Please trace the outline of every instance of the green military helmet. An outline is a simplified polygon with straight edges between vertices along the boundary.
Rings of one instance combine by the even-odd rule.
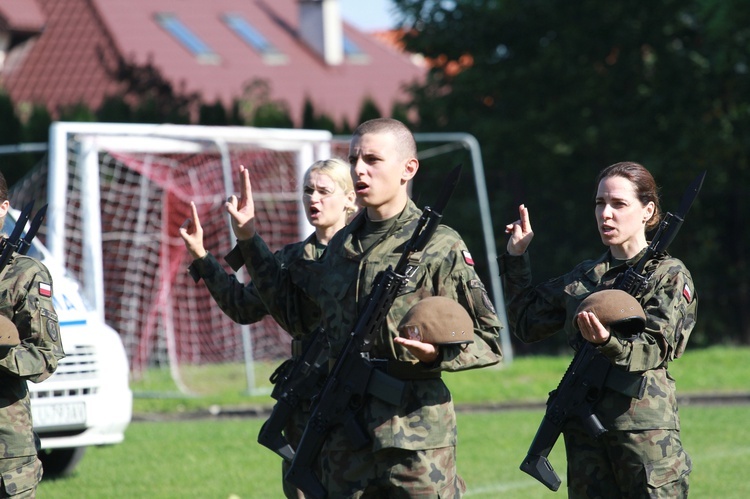
[[[20,340],[19,333],[15,325],[11,320],[4,316],[0,315],[0,346],[15,346],[20,344]]]
[[[401,336],[407,338],[437,345],[473,343],[474,328],[472,319],[466,310],[456,301],[446,297],[438,296],[431,296],[422,299],[413,306],[403,317],[398,327]]]
[[[576,311],[572,324],[578,329],[577,318],[578,314],[583,311],[593,312],[604,326],[612,329],[622,334],[631,335],[641,332],[645,329],[646,318],[644,310],[638,301],[631,295],[624,291],[617,289],[608,289],[592,293],[583,300]]]

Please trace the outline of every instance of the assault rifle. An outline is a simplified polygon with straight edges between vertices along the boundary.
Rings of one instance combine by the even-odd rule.
[[[446,178],[435,208],[426,207],[395,268],[390,267],[377,276],[365,307],[337,358],[316,401],[311,415],[285,478],[305,493],[307,497],[318,499],[326,497],[327,492],[313,470],[313,466],[327,437],[334,427],[341,425],[354,448],[363,448],[369,441],[369,437],[355,417],[369,396],[374,396],[392,405],[401,405],[405,392],[405,383],[386,374],[374,366],[369,357],[373,342],[380,332],[385,322],[387,314],[400,290],[418,270],[419,261],[413,261],[411,257],[425,248],[441,221],[443,211],[458,181],[461,165],[457,165]]]
[[[12,257],[13,253],[26,254],[43,220],[46,213],[47,205],[45,204],[37,213],[32,221],[29,229],[24,237],[21,237],[29,219],[34,202],[32,201],[25,205],[16,221],[14,229],[9,237],[2,239],[0,246],[0,272],[4,269]]]
[[[643,397],[645,386],[645,378],[633,376],[612,366],[611,362],[590,343],[585,341],[583,346],[578,350],[556,390],[550,393],[547,403],[547,410],[520,468],[553,491],[557,491],[561,483],[560,479],[547,458],[569,420],[578,419],[593,438],[597,438],[607,431],[594,412],[594,408],[607,389],[613,389],[639,399]],[[650,275],[645,273],[645,265],[657,254],[665,251],[680,229],[685,217],[702,186],[706,171],[693,181],[684,195],[676,215],[670,212],[665,215],[652,241],[641,258],[616,279],[613,288],[623,290],[636,297],[645,291]]]

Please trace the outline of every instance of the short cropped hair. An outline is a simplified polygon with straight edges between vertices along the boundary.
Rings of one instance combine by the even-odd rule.
[[[353,132],[353,137],[360,136],[367,134],[373,134],[388,133],[394,136],[397,140],[397,148],[403,159],[416,158],[417,154],[416,142],[412,133],[406,125],[397,120],[389,118],[376,118],[362,123]]]

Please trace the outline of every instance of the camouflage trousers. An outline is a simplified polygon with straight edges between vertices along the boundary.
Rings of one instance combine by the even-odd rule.
[[[310,416],[309,401],[303,401],[303,408],[297,410],[293,413],[289,422],[284,432],[284,436],[291,446],[296,449],[302,436],[307,422]],[[282,459],[282,487],[284,495],[288,499],[304,499],[304,494],[292,484],[284,478],[291,465],[292,464]],[[319,468],[317,468],[315,473],[319,475]]]
[[[610,498],[615,497],[625,499],[656,498],[684,498],[688,496],[689,483],[688,478],[692,466],[690,458],[682,447],[679,430],[608,431],[597,439],[592,438],[582,427],[572,424],[565,430],[565,443],[568,462],[568,494],[570,498]]]
[[[323,470],[322,480],[329,497],[358,499],[373,498],[460,498],[466,488],[463,480],[456,472],[456,448],[453,446],[436,449],[422,450],[410,450],[394,448],[388,448],[373,452],[368,448],[358,451],[329,450],[321,455],[321,463]]]
[[[32,499],[36,497],[36,488],[42,477],[43,471],[41,462],[36,455],[13,458],[0,459],[1,484],[0,489],[0,498],[28,499]]]

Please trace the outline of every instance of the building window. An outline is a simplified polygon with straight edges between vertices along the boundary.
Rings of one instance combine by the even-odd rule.
[[[172,36],[186,49],[195,56],[201,63],[212,64],[218,64],[221,58],[202,40],[185,25],[176,15],[169,13],[156,13],[155,18],[156,22],[166,31]]]
[[[222,17],[223,22],[242,40],[262,56],[265,62],[272,64],[283,64],[287,62],[287,56],[282,53],[272,44],[241,15],[233,13],[225,13]]]
[[[345,58],[350,62],[355,63],[361,64],[365,64],[369,63],[370,59],[368,55],[355,43],[347,36],[345,34],[343,37],[343,49]]]

